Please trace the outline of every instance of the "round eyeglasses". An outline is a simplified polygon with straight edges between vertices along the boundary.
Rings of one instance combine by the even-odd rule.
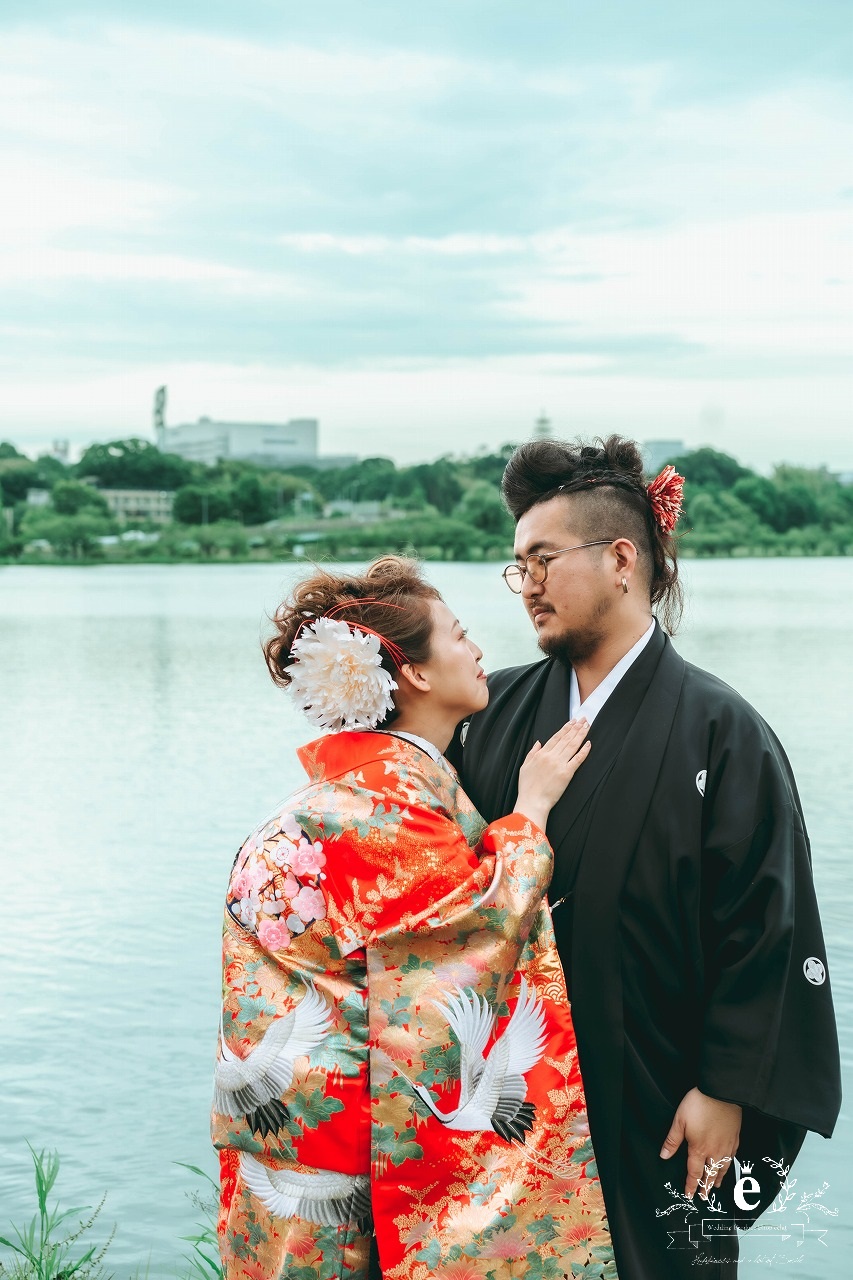
[[[533,554],[525,558],[524,563],[510,565],[505,568],[502,575],[507,585],[513,593],[520,594],[523,588],[525,576],[529,575],[532,582],[540,584],[546,581],[548,569],[548,562],[555,557],[571,551],[599,545],[609,545],[614,539],[604,539],[590,542],[550,552],[538,554]]]

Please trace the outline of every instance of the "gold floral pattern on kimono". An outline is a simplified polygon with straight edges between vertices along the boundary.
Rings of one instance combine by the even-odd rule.
[[[220,1241],[228,1279],[366,1280],[370,1237],[375,1233],[385,1280],[617,1277],[589,1132],[570,1010],[544,896],[552,873],[552,850],[540,828],[516,813],[485,827],[449,767],[393,734],[344,732],[321,739],[299,752],[310,781],[250,837],[237,856],[229,885],[224,932],[224,990],[212,1133],[221,1158]]]

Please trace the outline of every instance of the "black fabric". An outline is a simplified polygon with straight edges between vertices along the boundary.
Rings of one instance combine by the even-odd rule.
[[[547,829],[556,853],[551,902],[572,895],[554,911],[555,932],[570,988],[590,1121],[621,1280],[695,1275],[695,1250],[672,1248],[667,1228],[679,1228],[679,1215],[656,1216],[673,1202],[665,1184],[684,1187],[686,1150],[664,1163],[658,1155],[680,1098],[693,1087],[745,1107],[740,1153],[761,1168],[762,1209],[778,1191],[763,1159],[794,1159],[807,1128],[831,1134],[840,1101],[838,1052],[829,982],[814,986],[803,975],[808,956],[827,965],[810,870],[810,853],[790,767],[776,738],[755,711],[721,681],[683,662],[659,628],[595,719],[591,731],[592,752],[551,817]],[[453,756],[466,791],[489,820],[513,809],[518,770],[533,740],[550,736],[568,716],[569,673],[552,661],[490,677],[495,696],[454,744]],[[702,1272],[718,1279],[735,1274],[736,1241],[717,1240]]]
[[[368,1269],[368,1276],[367,1280],[383,1280],[382,1272],[380,1266],[377,1242],[375,1235],[371,1239],[371,1244]]]

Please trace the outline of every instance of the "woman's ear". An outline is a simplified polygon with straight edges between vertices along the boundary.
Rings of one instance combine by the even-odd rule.
[[[399,670],[398,674],[404,678],[412,688],[422,693],[426,693],[430,692],[431,687],[428,679],[417,667],[410,663],[405,663]]]

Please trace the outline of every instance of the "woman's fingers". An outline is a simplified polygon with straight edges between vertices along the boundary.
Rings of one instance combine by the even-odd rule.
[[[543,750],[552,752],[560,757],[575,754],[584,740],[589,730],[589,724],[585,719],[569,721],[548,740]]]
[[[591,743],[586,740],[567,762],[566,774],[567,780],[571,780],[577,770],[589,754]]]

